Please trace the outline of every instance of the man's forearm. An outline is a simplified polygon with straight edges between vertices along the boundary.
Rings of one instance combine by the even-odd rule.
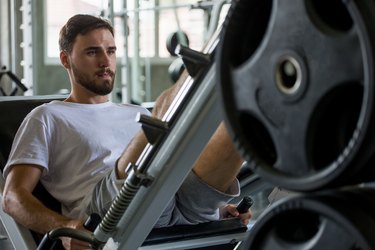
[[[4,211],[14,218],[18,223],[34,231],[39,233],[44,234],[48,232],[53,229],[61,227],[73,227],[69,224],[72,224],[72,220],[61,215],[51,210],[46,207],[37,199],[31,194],[25,191],[18,190],[16,191],[9,191],[4,198],[3,205]]]

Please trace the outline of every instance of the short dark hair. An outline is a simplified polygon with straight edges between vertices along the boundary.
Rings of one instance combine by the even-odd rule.
[[[109,20],[102,18],[102,17],[84,14],[77,14],[69,19],[65,25],[61,28],[59,36],[59,45],[60,51],[65,51],[69,53],[72,51],[73,46],[75,39],[79,34],[84,35],[89,32],[96,29],[107,29],[114,35],[113,27]]]

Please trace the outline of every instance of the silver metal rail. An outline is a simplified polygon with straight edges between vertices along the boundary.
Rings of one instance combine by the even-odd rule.
[[[216,129],[223,117],[221,109],[214,90],[215,83],[214,70],[214,66],[212,66],[191,100],[160,149],[158,153],[150,165],[148,174],[155,178],[152,185],[146,188],[142,186],[132,201],[118,224],[118,229],[113,235],[113,240],[119,243],[119,249],[137,249],[143,242],[170,200],[178,189],[188,173],[190,172],[193,164]]]

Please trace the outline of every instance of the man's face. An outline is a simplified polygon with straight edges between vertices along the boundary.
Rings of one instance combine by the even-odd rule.
[[[81,86],[95,94],[103,96],[109,94],[113,89],[116,66],[116,48],[114,38],[109,30],[105,29],[96,29],[84,35],[78,35],[75,40],[72,51],[69,56],[71,72],[71,76],[73,83]]]

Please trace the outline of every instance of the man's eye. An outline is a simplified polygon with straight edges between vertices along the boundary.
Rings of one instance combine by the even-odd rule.
[[[109,50],[108,53],[110,55],[116,54],[116,50]]]
[[[91,55],[96,55],[96,51],[94,50],[89,50],[91,51],[87,51],[87,55],[93,56]]]

